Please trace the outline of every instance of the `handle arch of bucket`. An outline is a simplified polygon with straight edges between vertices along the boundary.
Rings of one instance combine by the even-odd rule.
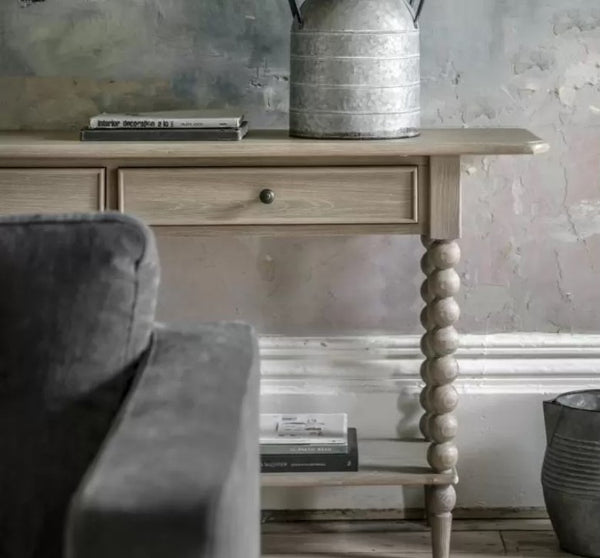
[[[410,6],[413,8],[414,12],[414,20],[415,24],[418,22],[421,12],[425,2],[425,0],[410,0]]]
[[[303,26],[304,22],[299,8],[297,4],[296,0],[288,0],[292,14],[293,18],[297,21],[301,28]]]
[[[413,17],[415,25],[418,22],[425,0],[410,0],[409,4],[413,11],[414,16]],[[296,0],[288,0],[291,11],[293,17],[298,23],[302,27],[304,23],[301,12],[299,8]]]

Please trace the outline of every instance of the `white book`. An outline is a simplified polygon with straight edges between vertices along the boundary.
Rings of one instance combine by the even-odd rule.
[[[296,445],[303,444],[347,444],[347,413],[310,413],[306,414],[260,414],[260,444],[292,444]]]
[[[204,109],[202,110],[182,110],[151,112],[119,113],[103,113],[90,117],[89,128],[129,129],[164,128],[240,128],[245,117],[239,110],[231,109]]]

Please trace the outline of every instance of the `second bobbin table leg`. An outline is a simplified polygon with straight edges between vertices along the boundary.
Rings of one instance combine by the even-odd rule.
[[[421,375],[425,383],[421,396],[421,403],[425,412],[420,422],[420,429],[425,438],[431,442],[427,455],[428,463],[436,473],[452,472],[457,464],[458,454],[454,441],[457,431],[457,422],[453,412],[458,403],[458,393],[452,384],[458,375],[458,364],[454,356],[459,344],[459,337],[454,325],[460,315],[460,310],[454,298],[460,287],[460,279],[454,268],[460,260],[460,248],[455,241],[438,241],[423,237],[423,244],[428,249],[421,262],[422,269],[426,276],[421,292],[426,305],[421,315],[421,322],[426,331],[422,338],[421,346],[425,359],[421,368]],[[454,485],[430,486],[426,491],[427,497],[426,505],[432,530],[433,558],[449,558],[449,553],[452,512],[456,499]]]

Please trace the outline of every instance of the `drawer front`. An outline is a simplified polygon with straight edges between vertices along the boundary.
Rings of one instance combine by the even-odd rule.
[[[119,198],[120,210],[132,214],[153,225],[221,225],[334,224],[396,224],[417,222],[417,167],[400,167],[238,168],[120,169],[119,174]],[[260,192],[267,189],[274,193],[274,200],[269,205],[260,201]]]
[[[104,169],[59,169],[55,168],[13,169],[0,169],[0,214],[7,215],[34,213],[90,212],[104,210],[105,204]]]

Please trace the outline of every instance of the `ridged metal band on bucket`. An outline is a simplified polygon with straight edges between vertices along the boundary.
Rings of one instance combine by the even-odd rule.
[[[397,87],[371,87],[365,88],[357,95],[356,87],[314,84],[296,84],[291,93],[290,102],[293,110],[298,111],[330,112],[337,113],[341,111],[351,113],[372,113],[373,107],[386,107],[391,110],[403,113],[419,111],[419,82]]]
[[[365,41],[365,33],[331,32],[331,33],[300,31],[293,31],[291,37],[291,56],[326,56],[384,58],[391,56],[399,57],[419,55],[419,30],[395,32],[368,33],[369,37]],[[365,50],[366,46],[370,50]]]

